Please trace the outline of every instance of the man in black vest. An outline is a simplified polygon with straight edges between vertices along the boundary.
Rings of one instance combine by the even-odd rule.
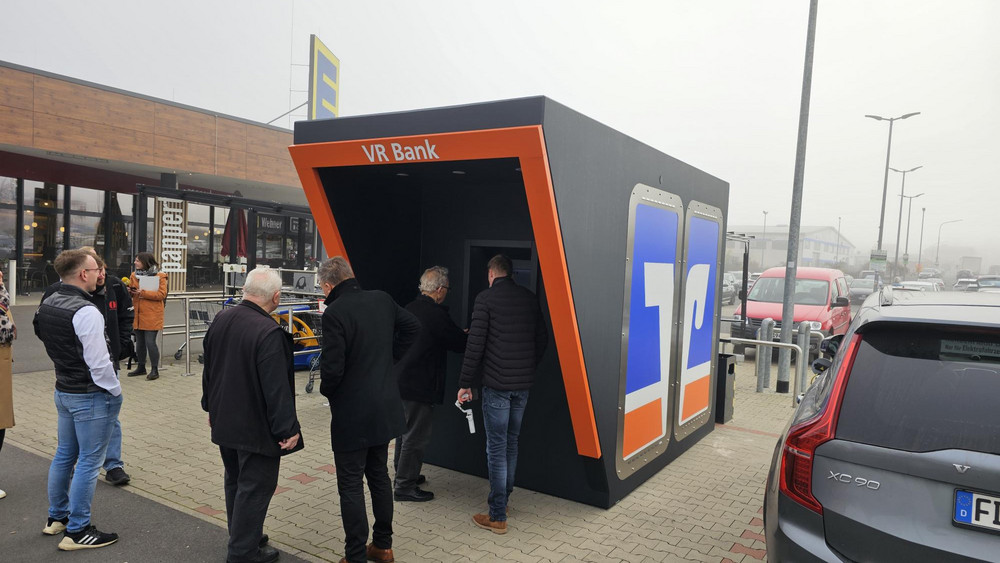
[[[322,317],[321,392],[330,402],[332,447],[335,460],[342,518],[346,539],[344,562],[361,563],[365,561],[392,562],[392,485],[388,475],[388,442],[406,432],[406,424],[397,381],[392,369],[394,360],[400,358],[416,337],[420,324],[414,316],[396,304],[388,294],[380,291],[362,291],[350,266],[344,258],[336,257],[323,262],[318,269],[318,278],[325,295],[326,309]],[[362,479],[367,477],[375,522],[372,528],[372,543],[366,546],[369,532]]]
[[[208,412],[212,442],[219,446],[225,470],[225,496],[230,537],[227,560],[231,562],[268,562],[278,560],[279,552],[267,544],[267,538],[262,532],[267,510],[277,484],[280,457],[303,448],[294,400],[294,362],[292,338],[270,315],[279,305],[281,294],[281,277],[276,271],[258,267],[247,275],[241,304],[218,313],[205,335],[202,408]]]
[[[102,270],[92,255],[80,250],[66,250],[55,259],[54,267],[63,283],[58,291],[43,301],[34,318],[34,329],[54,364],[56,376],[55,402],[58,415],[58,446],[48,474],[49,519],[42,533],[50,535],[66,532],[58,547],[61,551],[103,547],[118,541],[117,534],[100,532],[91,522],[90,508],[100,468],[104,461],[110,438],[122,404],[121,387],[110,357],[104,317],[90,299]]]
[[[85,246],[79,248],[94,256],[101,270],[97,284],[97,289],[90,294],[90,299],[105,317],[107,334],[110,345],[111,358],[117,375],[120,360],[134,356],[135,352],[132,338],[134,311],[131,297],[125,284],[115,276],[106,277],[106,265],[93,247]],[[124,463],[122,459],[122,433],[120,420],[116,420],[112,433],[103,467],[106,473],[105,478],[109,483],[118,486],[124,486],[130,482],[130,477],[124,470]],[[42,302],[62,286],[62,281],[57,281],[48,287],[43,295]]]
[[[449,289],[448,269],[440,266],[435,266],[426,270],[420,278],[420,295],[405,308],[420,321],[421,327],[416,340],[397,365],[400,393],[403,403],[407,426],[407,432],[396,440],[395,455],[396,474],[394,482],[394,500],[420,502],[433,500],[433,492],[422,490],[418,485],[422,483],[420,472],[424,451],[431,438],[434,404],[443,404],[447,351],[463,353],[466,343],[466,335],[453,321],[443,303]]]
[[[507,531],[507,501],[513,489],[518,453],[518,438],[530,388],[534,381],[536,368],[547,346],[548,334],[537,299],[531,291],[516,284],[512,277],[513,269],[510,258],[499,254],[488,262],[488,279],[490,287],[476,296],[459,384],[458,401],[464,402],[472,398],[471,387],[482,384],[483,411],[490,489],[488,500],[489,512],[473,515],[476,526],[501,534]]]

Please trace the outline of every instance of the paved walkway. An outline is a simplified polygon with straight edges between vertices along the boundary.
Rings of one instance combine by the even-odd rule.
[[[762,531],[762,493],[776,437],[792,413],[790,396],[754,392],[753,361],[737,366],[735,415],[730,424],[722,425],[613,508],[604,510],[518,488],[511,499],[510,531],[503,537],[473,526],[470,515],[485,508],[487,481],[433,466],[425,466],[429,489],[438,495],[431,503],[396,503],[394,552],[400,562],[513,561],[534,562],[639,561],[756,561],[765,559]],[[126,468],[133,478],[127,490],[225,529],[222,469],[217,448],[210,442],[206,415],[200,408],[200,377],[181,377],[182,365],[165,368],[159,381],[122,377],[125,397],[122,415]],[[329,412],[318,392],[304,393],[306,374],[299,372],[297,406],[308,448],[283,460],[279,483],[265,527],[275,546],[309,561],[338,561],[344,550],[332,454],[329,447]],[[14,395],[17,426],[7,432],[7,444],[51,459],[56,446],[56,415],[52,404],[53,372],[14,374]],[[102,505],[95,504],[95,521],[101,521]],[[28,518],[45,511],[40,505]]]

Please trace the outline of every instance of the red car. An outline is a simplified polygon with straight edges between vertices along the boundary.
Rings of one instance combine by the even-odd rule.
[[[826,268],[798,267],[796,277],[793,320],[796,326],[803,322],[808,322],[812,331],[809,352],[810,360],[819,355],[819,343],[827,336],[846,333],[851,320],[850,295],[848,282],[840,270]],[[772,318],[776,323],[776,328],[780,328],[783,307],[785,268],[778,267],[766,270],[754,284],[747,298],[747,325],[734,324],[730,332],[733,337],[754,339],[763,319]],[[744,346],[736,344],[735,353],[742,353]],[[742,315],[742,305],[737,309],[736,316]],[[779,339],[776,333],[775,342]]]

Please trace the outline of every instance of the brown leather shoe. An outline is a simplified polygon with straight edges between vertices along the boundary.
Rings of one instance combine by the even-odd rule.
[[[497,534],[505,534],[507,531],[507,521],[493,521],[488,514],[477,514],[473,516],[473,521],[478,527],[489,530]]]
[[[394,563],[394,556],[391,548],[384,549],[376,547],[373,543],[367,545],[366,552],[366,557],[368,561],[373,561],[377,563]]]

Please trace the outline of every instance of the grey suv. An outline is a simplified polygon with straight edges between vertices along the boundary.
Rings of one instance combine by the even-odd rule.
[[[893,561],[922,562],[1000,560],[1000,294],[895,292],[888,289],[867,301],[840,342],[828,340],[823,347],[836,350],[829,368],[818,376],[805,395],[777,445],[765,490],[765,533],[769,561]]]

